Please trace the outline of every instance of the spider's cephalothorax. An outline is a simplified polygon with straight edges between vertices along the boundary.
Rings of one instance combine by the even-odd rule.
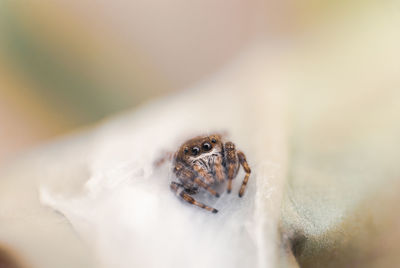
[[[221,183],[227,180],[227,192],[230,193],[232,188],[232,181],[237,175],[240,165],[242,165],[246,173],[239,192],[239,197],[243,196],[251,171],[248,165],[245,155],[240,151],[236,151],[235,146],[232,142],[228,142],[224,143],[220,135],[213,135],[196,137],[185,142],[173,156],[174,158],[173,165],[174,163],[173,171],[180,182],[172,182],[170,186],[172,190],[178,196],[190,203],[215,213],[219,212],[214,208],[210,207],[195,200],[191,195],[196,194],[200,188],[204,188],[215,197],[219,197],[219,194],[211,187],[217,183]]]

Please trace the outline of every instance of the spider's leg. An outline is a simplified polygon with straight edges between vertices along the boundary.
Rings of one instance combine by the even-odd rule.
[[[222,162],[223,162],[222,157],[221,158],[220,156],[215,159],[214,167],[216,176],[219,182],[221,183],[225,180],[225,176],[224,169]]]
[[[157,158],[154,163],[155,167],[159,167],[163,165],[166,161],[170,161],[174,158],[175,154],[171,152],[164,152],[161,157]]]
[[[232,182],[236,172],[235,173],[237,166],[237,164],[235,163],[229,163],[228,166],[228,179],[227,192],[230,193],[232,188]]]
[[[216,197],[219,197],[219,194],[210,187],[207,183],[197,176],[197,174],[192,170],[179,163],[177,163],[175,167],[174,171],[177,176],[182,182],[185,186],[188,185],[188,186],[193,184],[194,183],[205,189],[210,193]],[[186,187],[189,188],[191,187]]]
[[[244,193],[249,177],[251,172],[251,170],[246,160],[246,158],[243,152],[239,151],[237,153],[239,160],[240,164],[242,165],[244,170],[246,173],[239,192],[239,197],[242,197]]]
[[[227,192],[230,193],[232,188],[232,182],[237,173],[238,167],[238,157],[236,153],[235,145],[231,142],[226,142],[224,148],[225,146],[225,157],[226,163],[227,175],[228,179]]]
[[[175,182],[171,182],[170,187],[173,192],[178,196],[187,202],[194,205],[207,210],[213,213],[217,213],[218,211],[217,209],[210,207],[204,204],[197,201],[187,193],[186,193],[183,185],[179,183]]]
[[[195,183],[201,187],[205,189],[211,194],[216,197],[217,197],[221,196],[203,181],[199,178],[197,176],[194,180]]]
[[[214,180],[213,174],[212,174],[201,164],[195,164],[193,167],[193,168],[204,180],[207,185],[211,185],[215,183],[215,178]],[[206,165],[205,163],[204,165]]]

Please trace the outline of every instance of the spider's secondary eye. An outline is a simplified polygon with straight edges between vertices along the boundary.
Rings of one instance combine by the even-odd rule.
[[[210,143],[206,142],[204,143],[203,143],[202,147],[205,151],[209,151],[212,147]]]
[[[200,151],[201,150],[197,147],[193,147],[192,150],[193,155],[197,155]]]
[[[216,143],[216,139],[214,138],[212,138],[211,141],[212,143]]]
[[[184,151],[184,153],[188,153],[188,148],[185,148]]]

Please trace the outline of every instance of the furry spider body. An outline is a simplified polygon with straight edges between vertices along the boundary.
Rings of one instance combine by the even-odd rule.
[[[219,211],[195,200],[191,195],[198,193],[199,188],[203,188],[216,197],[220,196],[213,188],[214,185],[222,183],[227,180],[227,192],[230,193],[232,188],[232,181],[237,175],[241,164],[246,173],[239,192],[239,197],[243,196],[251,171],[246,160],[244,153],[236,150],[235,145],[231,142],[224,143],[220,135],[215,134],[208,136],[202,136],[196,137],[185,142],[173,156],[173,171],[180,182],[171,182],[170,188],[177,196],[189,203],[215,213]]]

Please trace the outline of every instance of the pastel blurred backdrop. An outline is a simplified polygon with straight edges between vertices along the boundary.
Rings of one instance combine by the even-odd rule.
[[[183,89],[217,70],[232,59],[261,32],[268,37],[286,36],[290,37],[315,29],[320,24],[345,13],[356,14],[361,10],[377,4],[372,1],[275,1],[245,0],[189,1],[178,0],[170,1],[102,1],[55,0],[49,1],[22,0],[18,1],[1,1],[0,6],[0,116],[0,163],[31,147],[126,108],[134,107],[147,100],[171,91]]]
[[[223,12],[228,1],[192,1],[190,5],[184,1],[131,1],[97,1],[95,5],[90,1],[29,1],[2,1],[1,6],[0,95],[0,163],[9,156],[37,144],[86,124],[97,121],[105,116],[126,108],[135,106],[150,98],[174,90],[178,90],[209,73],[222,64],[240,48],[249,34],[246,29],[250,16],[246,1],[234,1],[229,4],[230,12]]]
[[[305,254],[298,259],[305,267],[319,267],[320,263],[336,267],[392,267],[399,262],[398,245],[400,226],[397,214],[392,212],[398,202],[398,150],[400,82],[400,3],[396,0],[373,1],[369,0],[292,1],[288,0],[173,0],[169,1],[147,0],[126,1],[50,0],[31,0],[9,1],[0,1],[0,166],[7,166],[8,161],[34,147],[61,136],[87,127],[122,111],[140,106],[150,100],[174,91],[185,90],[222,70],[255,43],[270,46],[264,49],[271,54],[277,54],[279,65],[275,74],[288,75],[291,121],[289,145],[292,163],[288,169],[289,197],[286,206],[291,208],[291,201],[301,207],[299,215],[308,220],[308,226],[285,210],[282,218],[288,229],[307,230]],[[16,193],[3,188],[4,198],[18,204],[19,187],[15,187]],[[4,217],[19,222],[13,206],[2,205],[12,211]],[[3,185],[12,185],[14,177],[10,175]],[[252,58],[265,51],[256,49]],[[254,71],[250,68],[243,72],[248,74]],[[21,209],[22,216],[30,215]]]

